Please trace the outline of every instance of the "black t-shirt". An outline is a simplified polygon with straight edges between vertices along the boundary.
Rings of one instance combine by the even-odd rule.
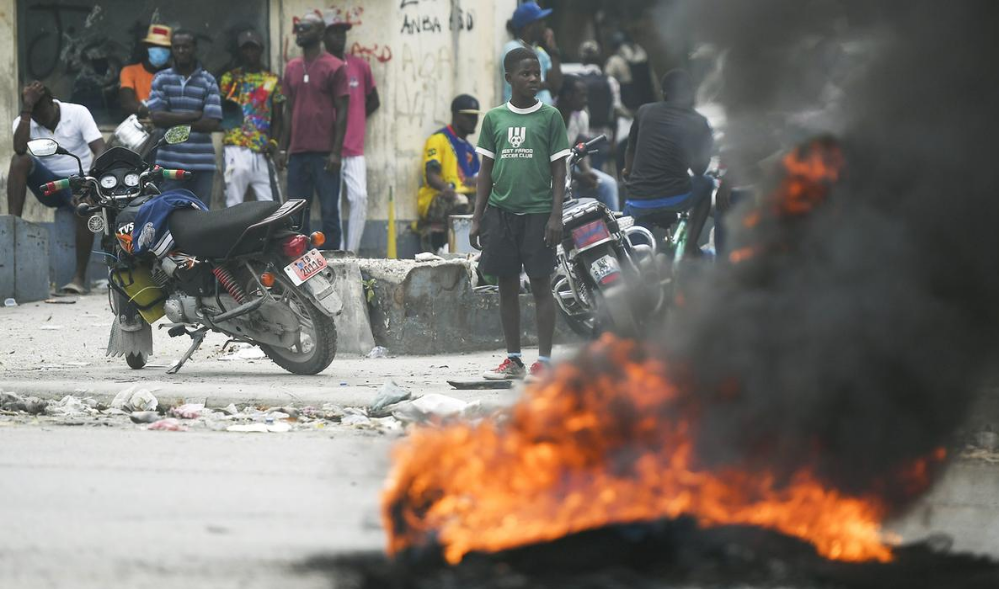
[[[706,119],[692,108],[678,106],[665,101],[643,105],[637,112],[631,130],[629,140],[635,153],[629,180],[627,184],[629,200],[649,200],[685,194],[692,190],[688,170],[692,169],[697,174],[703,173],[710,158],[713,141],[711,129]]]

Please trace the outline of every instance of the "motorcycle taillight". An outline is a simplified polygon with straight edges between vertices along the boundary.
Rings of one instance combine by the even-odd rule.
[[[601,218],[597,220],[573,229],[571,233],[574,243],[577,248],[581,249],[610,238],[610,234],[607,225]]]
[[[282,250],[285,255],[293,259],[301,256],[305,253],[310,241],[303,235],[295,235],[284,240],[281,244]]]

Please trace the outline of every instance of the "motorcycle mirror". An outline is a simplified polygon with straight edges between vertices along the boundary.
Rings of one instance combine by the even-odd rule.
[[[164,141],[169,145],[174,145],[186,142],[189,138],[191,133],[191,126],[186,125],[184,126],[176,126],[169,129],[165,134]]]
[[[46,157],[58,154],[59,153],[60,147],[56,141],[52,139],[44,138],[46,139],[37,139],[29,141],[27,145],[28,150],[31,155],[37,157]]]

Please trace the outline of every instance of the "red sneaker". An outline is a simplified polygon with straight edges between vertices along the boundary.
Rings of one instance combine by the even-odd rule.
[[[513,380],[525,378],[526,370],[523,363],[508,357],[496,368],[492,370],[484,372],[482,376],[487,380]]]
[[[538,361],[532,364],[525,378],[525,382],[530,383],[541,381],[549,375],[551,371],[551,366],[547,363]]]

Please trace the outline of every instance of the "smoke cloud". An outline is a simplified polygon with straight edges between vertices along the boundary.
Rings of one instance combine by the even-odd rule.
[[[748,229],[741,223],[747,208],[733,210],[728,221],[736,247],[763,241],[787,246],[736,265],[720,264],[685,287],[687,304],[664,335],[670,357],[688,368],[704,403],[698,442],[701,458],[709,464],[737,463],[790,473],[810,463],[826,481],[850,492],[877,492],[905,500],[905,488],[883,488],[886,473],[947,443],[966,416],[995,347],[999,290],[999,168],[995,161],[997,70],[986,62],[999,53],[991,2],[918,0],[903,3],[701,0],[671,4],[661,12],[665,28],[691,30],[693,40],[715,44],[726,56],[717,95],[729,114],[728,140],[750,162],[820,132],[832,132],[843,147],[845,171],[826,204],[803,219]]]

